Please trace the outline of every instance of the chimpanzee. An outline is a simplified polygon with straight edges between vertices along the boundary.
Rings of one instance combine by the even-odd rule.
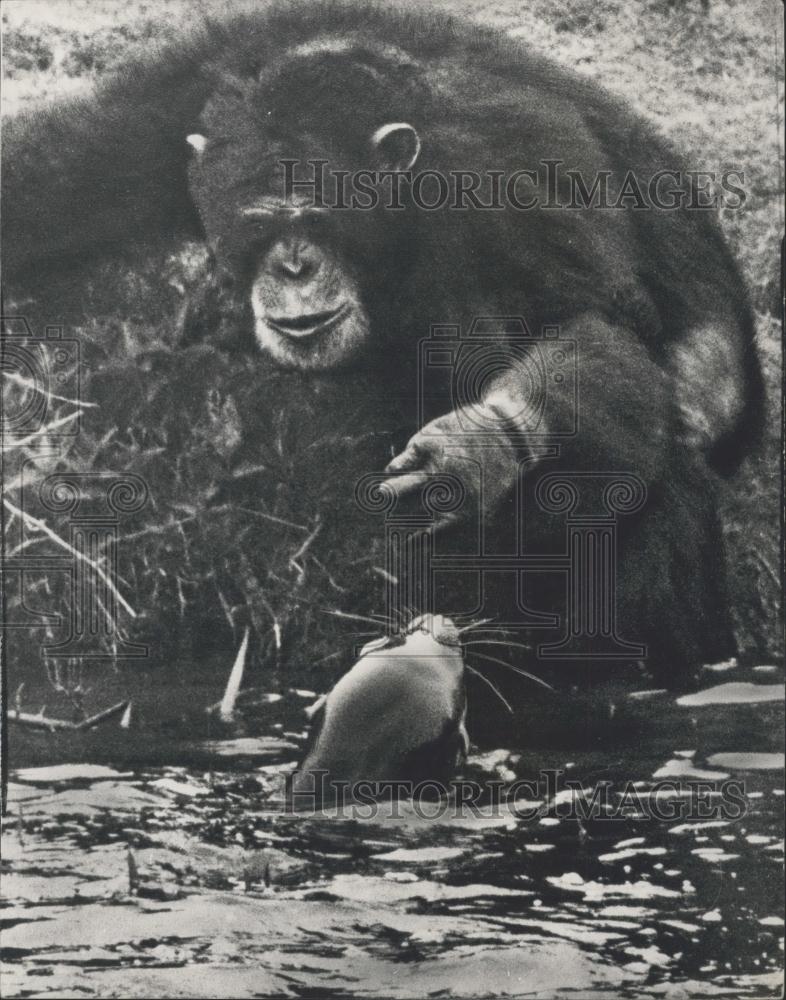
[[[486,421],[484,517],[505,509],[521,472],[534,483],[543,470],[631,472],[647,485],[647,500],[625,528],[617,583],[623,633],[646,644],[653,667],[677,681],[703,661],[731,653],[714,476],[733,472],[760,435],[762,386],[749,299],[709,203],[717,197],[649,124],[604,90],[499,33],[438,14],[341,3],[297,2],[214,21],[162,51],[135,60],[91,95],[32,112],[6,124],[3,147],[3,255],[7,284],[33,291],[48,273],[163,237],[203,238],[212,253],[223,313],[254,349],[303,376],[349,369],[375,374],[382,394],[415,381],[419,343],[440,323],[468,328],[477,317],[514,317],[493,327],[494,350],[471,399],[444,400],[444,372],[426,386],[427,403],[410,441],[389,465],[392,487],[404,496],[432,472],[462,473],[464,419]],[[532,339],[549,329],[576,346],[576,380],[549,380],[544,406],[534,408],[526,357],[503,349],[522,333]],[[576,409],[576,433],[560,440],[557,454],[541,447],[551,431],[570,422]]]

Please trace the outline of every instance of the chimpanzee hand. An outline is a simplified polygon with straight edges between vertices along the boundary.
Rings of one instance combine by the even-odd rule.
[[[517,393],[508,391],[501,379],[481,403],[460,407],[431,421],[412,437],[403,452],[392,459],[385,471],[392,474],[385,484],[397,494],[399,509],[405,508],[423,512],[423,490],[439,475],[455,478],[456,506],[444,515],[449,520],[477,515],[480,510],[487,512],[496,508],[512,491],[519,474],[521,463],[530,453],[520,442],[520,436],[527,424],[525,407]]]

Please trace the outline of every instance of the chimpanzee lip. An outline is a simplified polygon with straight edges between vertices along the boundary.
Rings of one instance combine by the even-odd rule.
[[[277,331],[287,336],[300,339],[323,333],[337,324],[345,315],[349,307],[344,303],[334,309],[291,317],[267,317],[268,324]]]

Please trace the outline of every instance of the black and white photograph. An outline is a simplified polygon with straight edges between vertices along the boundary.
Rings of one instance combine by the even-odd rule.
[[[230,998],[356,1000],[778,1000],[784,996],[784,212],[784,4],[776,0],[9,0],[2,5],[0,427],[0,628],[2,775],[0,990],[4,998]]]

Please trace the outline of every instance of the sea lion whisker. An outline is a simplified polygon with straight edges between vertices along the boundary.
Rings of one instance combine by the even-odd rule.
[[[520,649],[526,652],[532,652],[532,646],[511,641],[487,639],[481,638],[482,639],[472,640],[462,643],[466,647],[476,645],[496,645],[508,648]]]
[[[372,625],[378,628],[381,626],[391,627],[393,623],[382,618],[378,618],[352,613],[346,612],[336,609],[332,609],[318,608],[321,613],[344,619],[364,622]]]
[[[533,681],[551,691],[555,690],[551,685],[535,675],[503,660],[488,654],[481,654],[473,649],[472,655],[500,665],[507,668],[517,674]]]
[[[511,714],[515,714],[512,707],[493,682],[479,671],[467,664],[465,664],[465,669],[488,685]]]
[[[460,635],[472,630],[478,630],[482,628],[482,626],[487,625],[492,623],[494,619],[488,618],[479,621],[470,623],[458,629]]]
[[[366,616],[373,620],[377,621],[381,623],[390,625],[394,624],[395,620],[391,617],[386,616],[381,614],[371,612]]]
[[[470,636],[480,636],[484,634],[489,634],[493,636],[514,636],[520,634],[516,631],[499,625],[493,625],[482,627],[472,627],[468,629]]]

